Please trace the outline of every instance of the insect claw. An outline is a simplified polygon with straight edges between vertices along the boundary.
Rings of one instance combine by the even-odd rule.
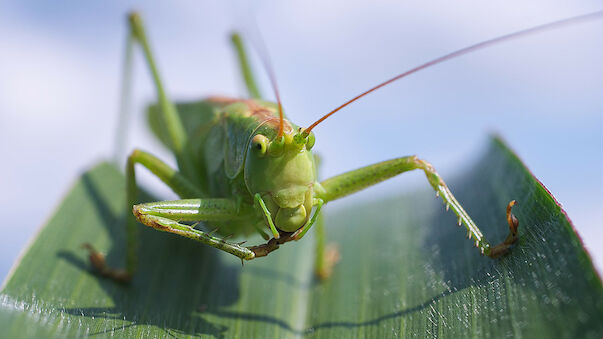
[[[439,191],[436,191],[435,193],[436,197],[439,197]]]
[[[451,206],[447,203],[445,207],[446,209],[446,211],[448,211],[450,207]]]
[[[462,223],[462,221],[460,217],[459,216],[458,223],[459,228],[460,227]]]

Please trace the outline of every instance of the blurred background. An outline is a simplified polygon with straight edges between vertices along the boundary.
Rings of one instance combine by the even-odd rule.
[[[156,2],[143,1],[63,2],[2,0],[0,6],[0,149],[4,160],[0,170],[2,221],[0,225],[0,281],[4,279],[20,252],[50,216],[79,174],[102,159],[112,159],[117,127],[120,78],[126,34],[125,15],[133,8],[142,13],[167,91],[175,100],[191,100],[214,94],[241,96],[246,94],[227,35],[234,29],[253,37],[261,33],[275,70],[286,113],[299,125],[306,126],[325,113],[364,90],[411,67],[470,44],[541,24],[603,9],[598,1],[467,1],[419,3],[395,1],[184,1]],[[570,216],[601,273],[603,261],[602,193],[603,143],[603,19],[507,42],[426,70],[368,96],[335,115],[316,129],[316,149],[324,158],[322,174],[327,177],[374,162],[414,153],[429,161],[448,179],[467,168],[485,148],[489,133],[498,132],[559,201]],[[173,164],[173,158],[149,135],[142,108],[155,97],[149,74],[136,50],[133,100],[126,151],[138,146]],[[353,200],[367,201],[376,195],[429,188],[422,173],[410,173],[329,205],[329,210],[340,208]],[[140,170],[142,186],[167,199],[176,198],[158,180]],[[266,98],[274,98],[257,54],[251,56]]]

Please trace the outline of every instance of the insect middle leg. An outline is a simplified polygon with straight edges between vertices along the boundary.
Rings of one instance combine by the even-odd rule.
[[[316,277],[320,279],[325,279],[330,276],[335,265],[339,261],[340,255],[337,247],[335,243],[326,244],[326,234],[324,222],[324,214],[320,213],[315,224],[316,244],[316,254],[314,268]]]
[[[327,239],[324,218],[324,213],[319,213],[315,222],[314,230],[316,239],[315,248],[315,262],[314,264],[315,276],[320,279],[327,279],[331,274],[334,266],[338,261],[340,257],[337,245],[333,243],[327,244]],[[319,173],[322,166],[321,165],[321,158],[318,154],[314,153],[315,164]]]
[[[468,236],[475,239],[475,245],[481,253],[494,258],[506,253],[518,239],[517,231],[519,223],[510,210],[516,201],[511,201],[507,207],[507,221],[509,225],[510,233],[503,242],[495,246],[491,246],[474,222],[453,195],[441,177],[429,163],[414,156],[409,156],[386,161],[368,166],[333,177],[320,183],[325,191],[318,196],[326,202],[331,201],[353,193],[407,171],[419,169],[424,171],[428,181],[437,194],[443,199],[447,209],[451,209],[457,215],[459,224],[463,224],[467,230]]]

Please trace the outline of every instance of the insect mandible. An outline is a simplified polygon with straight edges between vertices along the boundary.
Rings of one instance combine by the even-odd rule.
[[[505,211],[510,234],[500,243],[491,246],[431,164],[415,156],[407,156],[377,163],[320,181],[317,177],[317,161],[312,152],[315,140],[312,130],[323,121],[349,104],[382,87],[425,68],[503,41],[601,16],[603,11],[535,27],[482,42],[456,51],[430,61],[383,82],[360,94],[328,113],[306,128],[299,127],[284,117],[283,109],[273,75],[267,66],[278,103],[261,100],[241,39],[236,33],[232,38],[250,98],[209,97],[205,101],[173,104],[165,92],[140,16],[136,12],[129,15],[129,50],[135,42],[141,46],[157,91],[158,105],[149,110],[149,120],[154,133],[174,154],[179,168],[172,168],[150,153],[136,149],[129,155],[126,166],[127,206],[133,209],[126,222],[127,252],[125,268],[112,268],[107,265],[103,255],[86,243],[92,266],[101,274],[118,281],[130,281],[137,265],[137,221],[156,230],[174,233],[230,253],[244,260],[250,260],[268,255],[287,242],[300,240],[313,227],[317,232],[315,273],[320,278],[328,277],[337,258],[336,252],[326,249],[321,211],[325,204],[411,170],[422,170],[431,186],[449,209],[457,216],[459,226],[463,225],[479,252],[492,258],[506,254],[518,239],[518,221],[511,211],[516,201],[509,202]],[[182,199],[137,204],[135,170],[136,163],[145,167],[172,189]],[[247,235],[258,232],[266,243],[248,247],[226,240],[230,235]],[[206,232],[197,227],[200,221],[212,226],[212,231]]]

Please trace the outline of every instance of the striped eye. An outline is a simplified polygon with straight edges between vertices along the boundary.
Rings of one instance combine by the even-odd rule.
[[[268,140],[266,137],[260,134],[258,134],[253,137],[251,144],[251,147],[254,152],[260,157],[265,155],[267,150]]]

